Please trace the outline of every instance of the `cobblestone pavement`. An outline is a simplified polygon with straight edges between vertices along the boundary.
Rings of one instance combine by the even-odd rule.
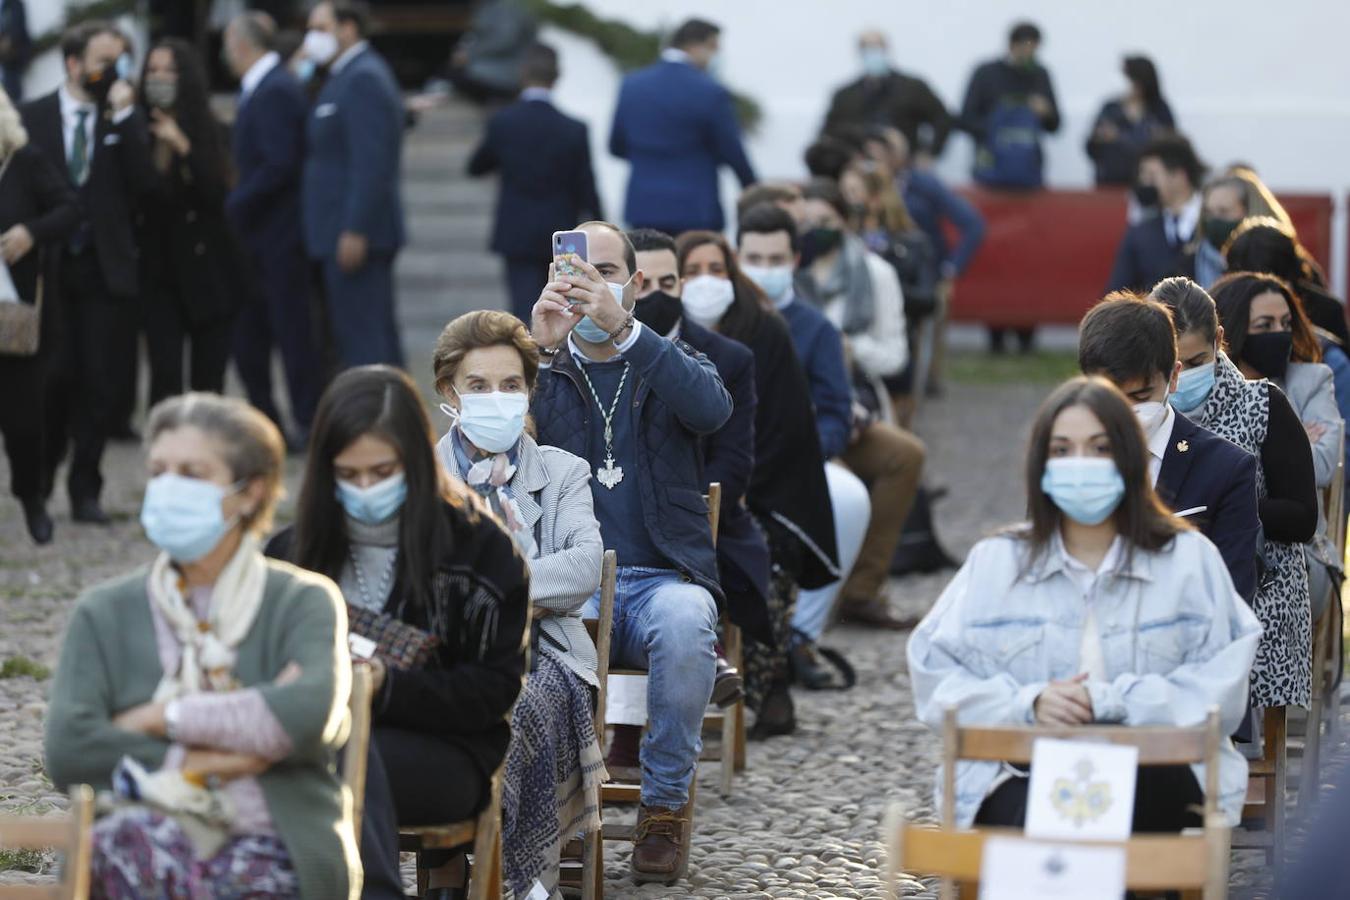
[[[899,801],[913,817],[931,817],[930,787],[938,752],[938,740],[915,721],[904,660],[905,634],[836,628],[824,642],[843,651],[859,672],[859,684],[848,693],[797,693],[798,734],[750,745],[747,771],[737,777],[731,798],[718,797],[716,764],[706,764],[701,773],[689,880],[675,887],[635,886],[628,877],[628,848],[612,843],[606,853],[607,894],[616,898],[698,897],[869,898],[882,896],[880,822],[888,804]],[[19,505],[6,495],[0,498],[0,664],[22,658],[50,668],[56,664],[58,644],[75,596],[96,582],[151,559],[136,520],[144,480],[139,447],[111,445],[105,463],[105,506],[115,519],[111,528],[72,526],[63,495],[53,501],[58,537],[49,547],[35,548],[26,536]],[[938,530],[952,554],[960,556],[981,536],[1018,516],[1022,507],[1021,456],[1026,422],[1047,388],[1004,378],[995,383],[952,383],[943,399],[923,408],[918,429],[929,448],[927,484],[947,486],[949,493],[936,507]],[[465,139],[473,130],[462,114],[431,121],[409,148],[410,177],[434,186],[418,191],[411,207],[425,220],[411,229],[414,237],[448,243],[458,282],[450,284],[433,248],[414,245],[400,267],[400,307],[411,369],[425,383],[435,331],[459,309],[502,302],[495,263],[479,251],[488,204],[482,191],[443,178],[462,165]],[[65,803],[42,772],[41,742],[47,680],[8,672],[0,676],[0,812],[59,810]],[[901,607],[920,613],[934,601],[951,573],[895,580],[890,588]],[[1235,855],[1234,884],[1245,885],[1239,896],[1259,896],[1270,875],[1259,854]],[[49,878],[13,870],[24,858],[0,857],[0,882]],[[907,880],[907,893],[931,898],[932,883]],[[287,482],[294,497],[298,464],[291,460]],[[0,484],[8,484],[7,462],[0,457]],[[445,154],[429,141],[449,142]]]

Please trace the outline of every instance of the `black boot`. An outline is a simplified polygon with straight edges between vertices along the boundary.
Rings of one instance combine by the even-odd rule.
[[[795,730],[795,718],[794,705],[785,679],[775,679],[769,688],[762,702],[754,725],[749,734],[749,739],[760,740],[774,736],[792,734]]]
[[[54,528],[53,522],[46,509],[44,501],[39,498],[22,499],[22,501],[27,529],[34,542],[39,545],[44,545],[52,541]]]

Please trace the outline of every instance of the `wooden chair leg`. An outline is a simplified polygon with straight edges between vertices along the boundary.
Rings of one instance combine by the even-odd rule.
[[[1285,803],[1287,784],[1287,711],[1284,706],[1267,709],[1265,716],[1264,756],[1273,763],[1273,775],[1267,779],[1265,818],[1266,829],[1272,838],[1267,860],[1273,865],[1282,861],[1285,817]]]
[[[734,745],[735,767],[736,771],[744,771],[747,764],[747,738],[745,708],[746,708],[743,700],[735,704],[734,711],[735,726]]]
[[[732,706],[724,710],[721,725],[720,770],[720,793],[723,798],[731,797],[733,777],[736,769],[736,708]]]
[[[425,897],[429,890],[429,885],[430,873],[429,869],[425,868],[422,854],[419,851],[416,855],[416,867],[417,889],[418,897]]]
[[[584,842],[582,880],[582,900],[603,900],[604,891],[603,844],[603,828],[588,834]]]
[[[1328,686],[1326,670],[1331,612],[1330,606],[1314,625],[1311,701],[1306,723],[1298,799],[1299,811],[1306,811],[1315,799],[1320,778],[1320,753],[1323,712]]]

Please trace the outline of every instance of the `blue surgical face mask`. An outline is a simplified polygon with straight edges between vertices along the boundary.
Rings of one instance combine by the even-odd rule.
[[[336,481],[336,496],[350,517],[365,524],[377,524],[388,520],[400,510],[408,495],[404,472],[400,472],[368,487],[362,488],[350,482],[340,480]]]
[[[440,409],[455,420],[464,437],[479,449],[492,453],[503,453],[515,446],[522,433],[529,403],[527,394],[516,392],[501,392],[461,394],[455,390],[460,399],[460,409],[456,410],[444,403]]]
[[[1170,396],[1170,402],[1173,408],[1183,413],[1188,413],[1200,407],[1208,398],[1213,389],[1216,379],[1216,361],[1181,371],[1179,376],[1177,390]]]
[[[782,301],[790,299],[793,280],[793,268],[789,266],[781,266],[767,267],[745,265],[741,266],[745,274],[755,282],[776,305],[782,305]]]
[[[587,315],[574,327],[573,332],[580,338],[592,344],[603,344],[611,341],[609,333],[594,323]],[[617,303],[622,307],[624,306],[624,293],[631,280],[631,276],[629,281],[622,284],[606,283]]]
[[[115,72],[119,80],[129,80],[134,73],[134,61],[128,53],[124,53],[117,58],[115,65]]]
[[[891,68],[887,52],[884,48],[872,46],[861,48],[860,54],[863,70],[866,75],[877,77],[887,74]]]
[[[148,539],[178,563],[194,563],[211,553],[235,523],[224,519],[222,501],[238,490],[238,486],[227,488],[213,482],[165,472],[151,479],[146,488],[140,520]]]
[[[1112,459],[1089,457],[1065,457],[1048,460],[1041,482],[1041,488],[1052,500],[1064,515],[1082,524],[1091,526],[1101,524],[1115,511],[1124,495],[1125,484]]]

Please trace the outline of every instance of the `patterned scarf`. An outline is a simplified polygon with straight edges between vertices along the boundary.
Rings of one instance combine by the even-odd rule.
[[[868,249],[860,237],[845,233],[842,240],[841,250],[833,270],[827,278],[818,284],[808,268],[799,269],[798,285],[804,289],[800,292],[821,310],[837,299],[843,297],[844,307],[841,330],[847,335],[865,331],[871,327],[875,314],[875,309],[871,278],[867,265]]]
[[[494,514],[507,528],[525,559],[537,557],[537,547],[531,530],[523,525],[511,482],[517,470],[519,443],[506,452],[486,455],[474,462],[458,426],[452,426],[450,438],[457,470],[464,481],[487,501]]]

